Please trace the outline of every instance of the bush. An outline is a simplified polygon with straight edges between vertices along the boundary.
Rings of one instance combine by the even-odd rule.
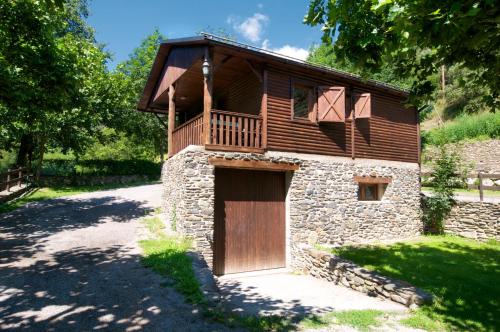
[[[459,158],[457,153],[449,150],[444,147],[441,147],[437,158],[434,163],[430,182],[433,192],[432,196],[424,198],[424,213],[423,217],[426,228],[426,230],[432,233],[442,234],[444,231],[444,220],[451,210],[455,202],[454,199],[453,188],[462,181],[458,175],[459,165]]]
[[[44,161],[42,169],[42,175],[49,176],[63,176],[86,175],[106,176],[107,175],[146,175],[150,177],[156,177],[160,175],[161,168],[160,164],[147,160],[79,160],[52,159]]]
[[[500,112],[494,113],[484,113],[473,115],[463,115],[457,118],[453,121],[447,123],[441,127],[432,129],[426,132],[422,132],[422,144],[437,145],[445,145],[443,144],[458,142],[467,139],[496,138],[500,138]]]

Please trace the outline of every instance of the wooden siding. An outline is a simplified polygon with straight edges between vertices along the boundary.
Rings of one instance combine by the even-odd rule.
[[[324,76],[318,77],[298,75],[269,68],[267,104],[268,108],[268,150],[274,150],[351,157],[352,146],[354,142],[354,156],[358,158],[365,158],[391,160],[411,162],[418,162],[418,140],[416,110],[404,108],[402,99],[386,96],[377,91],[359,86],[346,86],[346,99],[347,119],[345,123],[316,124],[307,120],[291,120],[290,77],[309,80],[318,85],[343,86],[339,82],[329,79]],[[351,131],[352,119],[349,119],[351,106],[350,98],[353,91],[357,93],[366,92],[371,93],[371,100],[372,112],[370,118],[355,120],[354,141],[352,142]]]
[[[258,115],[261,107],[262,89],[262,84],[254,74],[250,72],[248,72],[241,76],[237,79],[226,88],[225,93],[222,99],[225,99],[225,107],[215,106],[219,109],[223,109],[231,112],[244,113]]]

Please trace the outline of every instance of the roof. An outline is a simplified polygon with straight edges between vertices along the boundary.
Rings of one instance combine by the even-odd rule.
[[[159,50],[154,62],[142,96],[138,104],[137,109],[143,111],[156,111],[148,106],[151,99],[171,48],[175,46],[193,46],[205,45],[220,46],[226,48],[235,49],[249,55],[257,56],[263,60],[269,62],[273,62],[285,65],[290,65],[326,74],[352,82],[382,90],[388,93],[398,95],[404,97],[408,97],[409,91],[390,84],[375,80],[369,79],[365,79],[360,76],[325,66],[314,64],[268,50],[241,43],[225,38],[206,33],[202,33],[201,35],[192,37],[170,39],[160,45]]]

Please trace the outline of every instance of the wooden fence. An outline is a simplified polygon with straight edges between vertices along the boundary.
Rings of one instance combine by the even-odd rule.
[[[493,185],[484,185],[484,179],[496,180],[500,179],[500,174],[491,174],[479,172],[477,173],[468,174],[464,176],[461,174],[456,174],[462,177],[469,179],[477,179],[477,184],[467,184],[467,189],[472,189],[479,190],[480,201],[483,201],[484,197],[484,190],[491,190],[496,191],[500,190],[500,186],[493,182]],[[432,177],[432,172],[422,172],[421,175],[422,178],[427,177]]]
[[[5,191],[3,190],[9,191],[14,186],[21,186],[22,184],[26,184],[29,179],[29,173],[27,167],[23,167],[15,169],[10,169],[3,173],[0,173],[0,179],[2,180],[0,183],[0,191]]]

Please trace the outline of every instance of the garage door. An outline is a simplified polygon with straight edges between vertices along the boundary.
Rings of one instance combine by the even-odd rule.
[[[285,267],[285,173],[280,172],[253,171],[229,169],[216,169],[215,178],[215,220],[214,243],[214,271],[217,275],[232,273]]]

